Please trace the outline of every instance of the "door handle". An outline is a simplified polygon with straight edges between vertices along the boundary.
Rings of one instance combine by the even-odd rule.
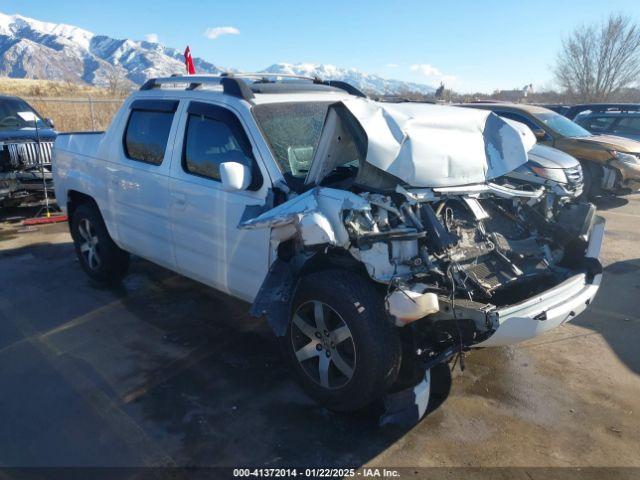
[[[177,193],[172,193],[172,202],[175,208],[177,209],[184,210],[186,206],[187,200],[186,196],[185,194]]]

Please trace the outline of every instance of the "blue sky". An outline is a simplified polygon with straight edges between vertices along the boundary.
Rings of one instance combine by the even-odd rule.
[[[499,1],[350,1],[344,0],[300,1],[224,1],[156,0],[152,1],[0,0],[0,11],[9,14],[18,13],[41,20],[76,25],[94,32],[118,38],[144,39],[145,35],[156,34],[160,43],[178,48],[190,45],[194,56],[200,56],[218,65],[254,72],[276,62],[301,62],[324,63],[354,68],[391,78],[433,84],[444,78],[446,84],[460,91],[488,91],[521,87],[531,82],[537,88],[553,84],[552,67],[564,35],[578,25],[600,21],[612,12],[628,13],[640,21],[639,0],[604,0],[572,1],[553,0]]]

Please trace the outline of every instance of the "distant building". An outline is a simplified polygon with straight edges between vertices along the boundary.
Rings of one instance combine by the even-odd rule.
[[[523,88],[519,89],[509,90],[498,90],[494,92],[493,97],[498,100],[504,101],[515,102],[520,102],[526,98],[530,94],[534,93],[533,84],[526,84]]]

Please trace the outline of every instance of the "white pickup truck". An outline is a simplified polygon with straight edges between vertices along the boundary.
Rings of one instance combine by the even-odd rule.
[[[394,391],[409,397],[410,411],[419,417],[424,413],[429,393],[429,368],[469,348],[508,345],[534,337],[579,315],[595,297],[603,273],[598,258],[605,225],[591,204],[569,203],[555,205],[544,187],[514,188],[493,182],[524,164],[535,141],[491,112],[438,105],[372,102],[345,84],[298,78],[260,76],[176,77],[151,80],[126,100],[106,133],[59,134],[54,146],[53,169],[57,200],[67,212],[78,258],[85,272],[96,281],[113,282],[125,275],[131,253],[251,303],[251,312],[265,317],[283,346],[297,379],[312,397],[329,408],[345,411],[358,409]],[[388,419],[402,411],[392,400]]]

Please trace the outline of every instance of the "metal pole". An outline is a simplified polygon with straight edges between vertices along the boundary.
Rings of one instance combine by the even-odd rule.
[[[47,219],[51,216],[50,211],[48,193],[47,183],[46,182],[44,166],[41,155],[41,140],[39,135],[39,131],[38,122],[39,118],[36,116],[34,121],[36,133],[37,148],[36,149],[37,160],[40,166],[40,170],[42,177],[43,186],[45,198],[46,214]]]

